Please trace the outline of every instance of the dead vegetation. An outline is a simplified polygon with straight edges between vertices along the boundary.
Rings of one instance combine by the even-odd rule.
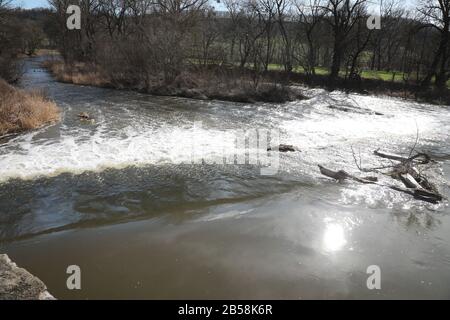
[[[60,113],[58,108],[55,103],[47,99],[44,93],[37,91],[27,92],[17,89],[0,79],[0,136],[10,133],[15,133],[38,128],[51,123],[58,121],[60,117]]]
[[[183,72],[170,81],[162,77],[150,76],[134,78],[125,73],[117,73],[111,74],[98,65],[77,62],[69,65],[60,60],[46,60],[42,65],[53,74],[58,81],[80,85],[89,85],[101,87],[109,87],[119,89],[128,89],[163,96],[175,96],[203,100],[219,100],[248,103],[261,102],[281,103],[305,98],[301,92],[270,79],[258,79],[258,84],[254,82],[248,70],[237,70],[211,67],[207,70],[199,69],[192,67],[189,71]]]
[[[97,67],[83,63],[75,63],[71,65],[66,65],[63,61],[57,60],[48,60],[43,62],[43,66],[49,70],[56,78],[59,82],[71,83],[79,85],[89,85],[103,87],[111,86],[111,80],[103,73]]]

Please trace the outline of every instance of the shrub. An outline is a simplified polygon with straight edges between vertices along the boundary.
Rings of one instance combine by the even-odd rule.
[[[47,124],[54,123],[60,119],[60,113],[58,108],[55,103],[46,98],[44,94],[38,91],[28,92],[14,88],[1,78],[0,80],[0,135],[34,129],[41,127]]]

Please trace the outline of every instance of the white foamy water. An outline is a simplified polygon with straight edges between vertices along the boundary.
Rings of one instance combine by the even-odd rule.
[[[108,128],[103,128],[92,134],[82,138],[72,135],[62,134],[57,140],[47,144],[41,140],[33,141],[34,133],[9,142],[15,146],[14,150],[0,155],[0,164],[1,170],[0,181],[5,181],[12,178],[29,179],[44,176],[53,176],[66,172],[77,174],[87,171],[100,171],[107,168],[122,168],[130,166],[189,163],[203,159],[208,160],[215,154],[234,145],[230,139],[234,133],[209,130],[202,130],[194,133],[201,136],[201,140],[196,140],[192,129],[168,126],[163,128],[154,130],[150,129],[137,132],[131,127],[124,128],[119,136],[108,136]]]
[[[95,113],[99,124],[90,126],[77,121],[76,115],[81,109],[67,101],[63,104],[64,116],[61,124],[17,137],[0,147],[0,183],[14,178],[29,179],[45,176],[53,176],[67,172],[77,174],[87,171],[99,171],[109,168],[123,168],[129,166],[190,163],[202,160],[208,163],[216,162],[221,163],[221,155],[230,156],[236,153],[245,153],[245,150],[235,150],[234,139],[243,133],[238,128],[220,129],[221,119],[209,118],[202,122],[203,127],[194,131],[194,121],[168,121],[164,118],[154,119],[151,111],[142,118],[142,111],[128,102],[125,106],[115,103],[115,108],[86,104]],[[414,145],[418,129],[421,142],[426,141],[430,143],[448,141],[448,131],[450,120],[448,111],[435,106],[422,107],[418,105],[393,99],[346,95],[342,93],[329,94],[319,91],[318,96],[314,96],[309,100],[292,103],[276,108],[271,107],[245,108],[245,113],[233,104],[222,103],[223,108],[228,108],[231,116],[238,110],[243,130],[263,129],[278,130],[281,134],[281,142],[295,145],[303,151],[303,160],[312,165],[331,162],[351,163],[350,150],[351,146],[370,149],[385,148],[390,150]],[[333,103],[341,105],[346,103],[352,111],[337,110],[330,107]],[[262,119],[254,120],[256,113],[265,113]],[[179,114],[179,109],[169,109],[168,113]],[[124,115],[119,117],[113,113],[117,109]],[[287,167],[299,164],[287,162]]]

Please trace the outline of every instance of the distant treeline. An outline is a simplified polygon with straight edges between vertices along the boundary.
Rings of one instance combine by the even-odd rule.
[[[16,8],[14,9],[10,6],[11,0],[0,0],[0,78],[3,78],[9,82],[14,82],[20,77],[21,73],[20,65],[18,58],[22,55],[34,55],[37,49],[47,46],[56,46],[56,43],[51,43],[47,34],[56,34],[50,29],[58,27],[54,20],[54,12],[50,9],[26,10]]]
[[[11,44],[10,35],[14,38],[16,27],[27,30],[28,26],[23,21],[29,21],[30,25],[39,25],[47,40],[46,44],[56,46],[67,63],[83,62],[95,64],[111,77],[135,83],[150,83],[157,81],[169,83],[182,73],[191,70],[207,70],[213,68],[239,68],[249,70],[254,76],[255,83],[267,70],[280,69],[286,72],[299,71],[312,77],[326,69],[332,82],[341,77],[357,81],[364,70],[388,71],[392,76],[392,81],[400,73],[404,82],[420,84],[424,89],[432,85],[444,89],[450,77],[449,55],[450,0],[424,0],[409,12],[402,0],[382,0],[377,7],[367,0],[222,0],[219,14],[212,6],[217,0],[50,0],[51,10],[9,11],[10,20],[6,22],[13,30],[4,29],[5,14],[1,14],[0,53],[19,47],[28,54],[35,45],[25,44]],[[77,4],[81,7],[82,30],[67,30],[66,23],[68,16],[65,9],[72,4]],[[381,18],[381,30],[369,29],[366,22],[374,9]],[[27,43],[34,41],[28,38]]]

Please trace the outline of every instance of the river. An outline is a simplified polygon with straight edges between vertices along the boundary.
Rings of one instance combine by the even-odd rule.
[[[46,283],[51,293],[59,299],[137,298],[142,299],[178,298],[312,299],[450,298],[450,210],[447,200],[437,205],[428,204],[381,186],[334,182],[320,175],[317,164],[357,173],[352,148],[365,168],[385,164],[371,154],[375,149],[408,155],[418,135],[417,150],[430,153],[437,161],[426,172],[446,197],[450,194],[450,109],[446,106],[434,106],[390,98],[307,89],[309,99],[283,104],[245,104],[154,96],[131,92],[58,83],[39,65],[40,58],[27,60],[22,87],[43,89],[62,108],[62,121],[56,125],[5,139],[0,143],[0,250]],[[280,154],[278,171],[272,175],[262,175],[258,165],[189,164],[193,125],[200,122],[202,158],[214,155],[207,150],[227,148],[230,135],[257,129],[278,130],[281,143],[296,145],[301,152]],[[82,276],[82,290],[67,290],[68,265],[79,265]],[[368,266],[379,266],[381,273],[381,290],[369,290],[366,284]],[[96,123],[82,123],[77,116],[79,112],[87,112],[96,119]]]

